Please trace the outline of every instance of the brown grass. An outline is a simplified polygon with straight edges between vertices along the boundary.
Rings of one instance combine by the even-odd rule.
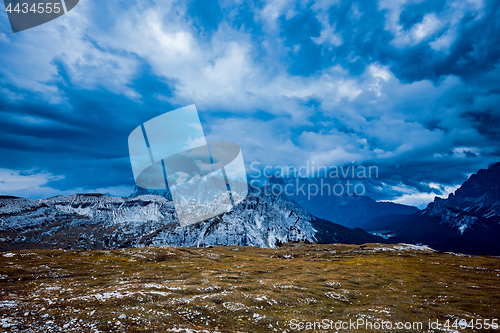
[[[24,250],[12,252],[14,256],[0,254],[0,330],[36,332],[91,332],[96,330],[107,332],[183,332],[186,328],[198,332],[291,332],[290,319],[305,321],[364,319],[374,322],[382,320],[410,322],[420,321],[427,325],[428,321],[437,319],[444,323],[448,319],[462,318],[466,320],[500,318],[500,257],[466,256],[412,249],[395,248],[391,245],[367,244],[363,246],[302,244],[289,244],[277,250],[234,246],[199,249],[160,247],[107,251]],[[387,332],[408,332],[394,329]],[[459,332],[482,331],[466,329]],[[365,331],[358,329],[341,332]]]

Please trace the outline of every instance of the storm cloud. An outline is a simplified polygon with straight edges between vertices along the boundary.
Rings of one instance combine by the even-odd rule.
[[[197,105],[208,141],[231,141],[241,146],[247,165],[257,161],[264,165],[302,165],[306,159],[325,166],[349,164],[378,165],[380,172],[369,193],[373,198],[415,204],[421,204],[454,188],[477,170],[499,160],[500,92],[500,4],[496,1],[407,1],[393,0],[367,1],[268,1],[250,2],[228,1],[211,2],[197,1],[101,1],[87,0],[63,17],[24,33],[10,34],[6,12],[0,14],[1,67],[0,72],[0,176],[0,192],[36,197],[81,191],[98,191],[124,195],[130,191],[133,181],[127,149],[127,135],[141,123],[162,113],[193,103]]]

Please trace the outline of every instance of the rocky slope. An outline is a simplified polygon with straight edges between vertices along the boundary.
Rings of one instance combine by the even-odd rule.
[[[135,191],[139,196],[129,198],[113,197],[100,194],[78,194],[37,200],[12,197],[0,197],[0,250],[34,248],[104,249],[158,245],[203,247],[218,245],[248,245],[273,249],[283,243],[298,241],[333,243],[353,243],[380,242],[384,240],[369,234],[360,229],[352,230],[314,217],[307,213],[294,201],[281,196],[252,193],[232,211],[198,224],[183,227],[179,225],[173,203],[167,196],[153,195]]]
[[[500,255],[500,163],[497,163],[472,175],[464,184],[446,199],[436,197],[434,202],[430,203],[427,208],[400,221],[396,231],[398,235],[396,239],[424,243],[434,248],[446,251],[451,251],[475,254],[491,254]]]

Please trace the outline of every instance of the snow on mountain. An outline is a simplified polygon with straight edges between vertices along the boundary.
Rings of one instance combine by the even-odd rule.
[[[441,250],[458,252],[492,254],[500,255],[500,163],[497,163],[472,175],[464,184],[446,199],[438,197],[423,210],[399,222],[398,235],[397,239],[424,243]]]
[[[487,169],[481,169],[477,173],[472,175],[464,184],[446,199],[436,197],[433,203],[429,204],[424,213],[431,216],[440,216],[443,222],[456,227],[463,232],[475,224],[498,224],[500,221],[500,162],[491,166]]]
[[[125,198],[96,194],[78,194],[37,200],[12,197],[0,197],[0,249],[41,248],[79,248],[92,249],[134,247],[157,245],[186,246],[241,245],[274,248],[283,243],[295,241],[347,242],[358,243],[384,241],[380,238],[370,235],[359,229],[354,230],[335,225],[312,216],[306,212],[295,202],[283,196],[253,192],[231,211],[200,223],[184,227],[179,225],[174,205],[168,192],[149,194],[150,192],[136,188],[133,193],[134,197]]]

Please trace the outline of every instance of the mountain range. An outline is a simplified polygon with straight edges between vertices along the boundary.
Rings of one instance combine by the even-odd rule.
[[[393,230],[396,235],[393,241],[403,241],[415,243],[423,243],[439,250],[475,254],[485,254],[500,255],[500,163],[496,163],[487,169],[482,169],[470,176],[468,180],[459,188],[445,199],[437,197],[424,209],[408,216],[381,221],[380,227]]]
[[[436,197],[425,209],[385,202],[378,202],[368,197],[352,196],[315,197],[314,202],[298,199],[299,204],[293,199],[267,191],[253,192],[231,211],[197,224],[181,227],[178,222],[177,214],[169,190],[153,192],[136,187],[130,197],[115,197],[102,194],[79,194],[42,199],[31,199],[6,196],[0,196],[0,250],[35,248],[102,249],[161,245],[202,247],[220,245],[245,245],[274,248],[288,242],[348,243],[352,244],[401,242],[427,245],[438,250],[474,254],[487,254],[500,255],[500,162],[472,175],[465,183],[447,198]]]
[[[388,202],[378,202],[366,196],[347,195],[337,196],[317,196],[313,200],[303,197],[293,197],[300,205],[309,212],[315,215],[350,228],[358,227],[371,233],[386,238],[391,242],[401,242],[417,244],[424,244],[438,250],[474,254],[487,254],[500,255],[500,162],[475,173],[454,192],[446,198],[437,197],[424,209]]]
[[[374,225],[373,221],[377,221],[405,217],[413,214],[419,211],[417,207],[399,204],[391,202],[378,202],[367,196],[349,195],[345,194],[341,196],[329,195],[331,196],[318,196],[311,200],[304,196],[294,198],[302,207],[312,214],[319,217],[350,228],[361,228],[367,230],[377,230],[376,224]]]
[[[173,201],[169,200],[168,190],[161,193],[149,194],[141,189],[135,189],[132,197],[114,197],[101,194],[79,194],[42,199],[30,199],[6,196],[0,197],[0,250],[8,250],[28,248],[105,249],[159,245],[199,247],[222,245],[247,245],[260,247],[275,248],[284,243],[299,241],[311,242],[360,244],[370,242],[385,242],[382,238],[372,235],[360,229],[350,229],[313,216],[307,212],[294,201],[284,196],[253,192],[231,211],[197,224],[181,227],[178,221]]]

